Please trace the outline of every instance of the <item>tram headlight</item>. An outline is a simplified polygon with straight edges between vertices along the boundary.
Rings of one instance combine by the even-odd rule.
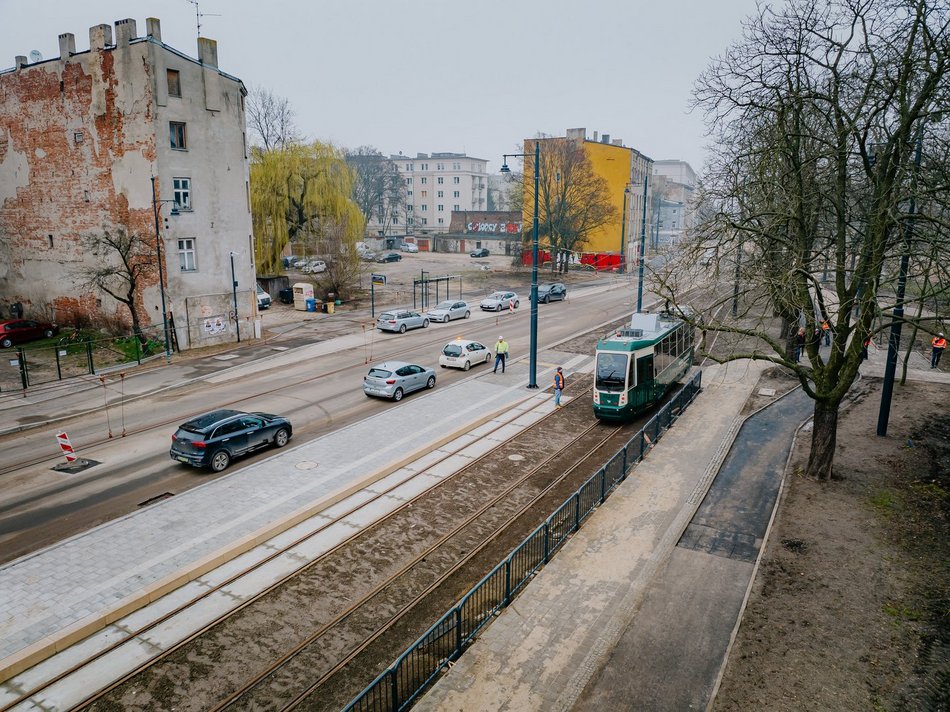
[[[620,394],[618,403],[621,407],[622,406],[627,404],[627,396],[626,392],[624,392]]]
[[[599,392],[595,390],[593,394],[593,400],[594,404],[599,405],[600,403],[600,394]]]

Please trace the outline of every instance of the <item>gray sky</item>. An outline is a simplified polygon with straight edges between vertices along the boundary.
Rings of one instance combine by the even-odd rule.
[[[386,154],[455,151],[490,160],[489,172],[498,171],[503,153],[517,152],[521,139],[540,133],[563,135],[566,128],[582,127],[610,135],[656,159],[684,159],[699,172],[704,158],[704,124],[698,112],[688,113],[694,78],[741,33],[741,21],[754,10],[755,0],[467,0],[200,0],[201,35],[218,41],[219,67],[250,85],[263,86],[292,101],[302,133],[344,147],[372,144]],[[195,6],[187,0],[0,0],[0,68],[12,67],[14,56],[38,49],[47,59],[58,55],[58,34],[74,32],[78,51],[88,50],[88,27],[128,17],[136,19],[138,35],[144,34],[146,16],[160,18],[164,42],[192,57],[197,56]]]

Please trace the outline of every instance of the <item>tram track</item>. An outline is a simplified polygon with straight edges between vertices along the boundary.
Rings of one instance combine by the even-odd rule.
[[[198,660],[216,660],[213,670],[233,670],[238,663],[224,659],[235,640],[254,640],[255,650],[275,651],[280,644],[269,635],[275,627],[286,632],[300,624],[300,610],[313,612],[302,617],[312,624],[312,632],[290,647],[283,643],[284,653],[265,664],[245,652],[238,666],[258,671],[230,688],[227,680],[195,681],[177,697],[163,698],[161,708],[216,710],[299,706],[379,640],[438,587],[476,557],[545,497],[565,498],[555,489],[586,463],[594,469],[598,454],[623,428],[608,430],[593,422],[517,478],[498,488],[464,517],[438,515],[447,502],[458,501],[460,490],[471,495],[473,482],[460,483],[459,473],[401,507],[398,511],[334,549],[335,563],[329,554],[297,574],[279,614],[272,607],[261,622],[263,629],[255,632],[244,630],[239,620],[237,630],[217,630],[218,641],[197,640],[199,633],[151,663],[141,680],[134,672],[82,703],[92,709],[111,709],[175,685],[183,666]],[[389,540],[413,528],[405,523],[437,520],[446,526],[432,525],[432,540],[415,544],[397,565],[395,554],[377,551]],[[346,594],[333,574],[359,567],[356,586],[359,595],[345,605],[340,603]],[[504,450],[519,447],[510,441],[487,453],[460,472],[487,467],[486,459],[504,457]],[[542,485],[528,483],[547,467],[559,473]],[[534,432],[550,430],[549,415],[528,430]],[[410,589],[408,598],[394,598],[393,590]],[[583,452],[566,463],[562,460],[570,450]],[[588,420],[587,399],[582,396],[577,399]],[[293,681],[306,679],[310,684],[293,690]],[[526,525],[511,534],[521,540]],[[239,618],[237,610],[219,623]],[[370,582],[361,579],[377,573]],[[476,488],[486,490],[484,482]]]
[[[428,470],[414,474],[404,480],[397,481],[337,513],[332,521],[325,521],[274,550],[258,561],[227,576],[219,583],[202,589],[200,594],[180,603],[144,625],[123,631],[121,636],[90,656],[23,692],[17,699],[0,707],[0,712],[12,710],[43,693],[58,683],[80,674],[85,669],[110,655],[121,655],[123,647],[137,640],[147,640],[154,631],[171,622],[176,616],[195,615],[196,608],[216,595],[227,595],[230,588],[246,577],[287,556],[341,522],[371,510],[393,495],[396,490],[410,486],[413,479],[423,478],[426,472],[455,456],[456,452],[448,452],[429,464]],[[208,622],[159,656],[136,668],[79,704],[88,704],[117,685],[149,666],[154,664],[224,620],[240,611],[301,573],[298,568],[282,576],[270,586],[244,601],[226,614]],[[409,499],[383,517],[380,522],[398,515],[400,511],[412,507],[417,500],[426,495],[424,491],[413,498]],[[345,539],[306,566],[314,566],[347,544]],[[502,443],[482,455],[477,461],[489,456],[497,449],[504,447],[506,443]]]

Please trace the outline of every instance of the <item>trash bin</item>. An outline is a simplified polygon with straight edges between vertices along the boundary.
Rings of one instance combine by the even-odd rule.
[[[304,301],[306,301],[306,311],[311,312],[316,312],[316,299],[312,298],[308,298]]]
[[[328,314],[333,314],[335,310],[335,306],[334,302],[331,301],[326,304]]]

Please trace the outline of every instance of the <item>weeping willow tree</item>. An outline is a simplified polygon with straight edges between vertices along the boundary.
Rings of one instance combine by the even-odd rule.
[[[269,150],[255,150],[252,156],[250,175],[251,199],[257,264],[263,273],[278,273],[283,249],[290,243],[304,243],[315,246],[331,260],[346,259],[356,251],[352,248],[365,232],[365,221],[359,208],[353,199],[353,174],[340,152],[328,144],[315,142],[311,144],[296,144]]]

